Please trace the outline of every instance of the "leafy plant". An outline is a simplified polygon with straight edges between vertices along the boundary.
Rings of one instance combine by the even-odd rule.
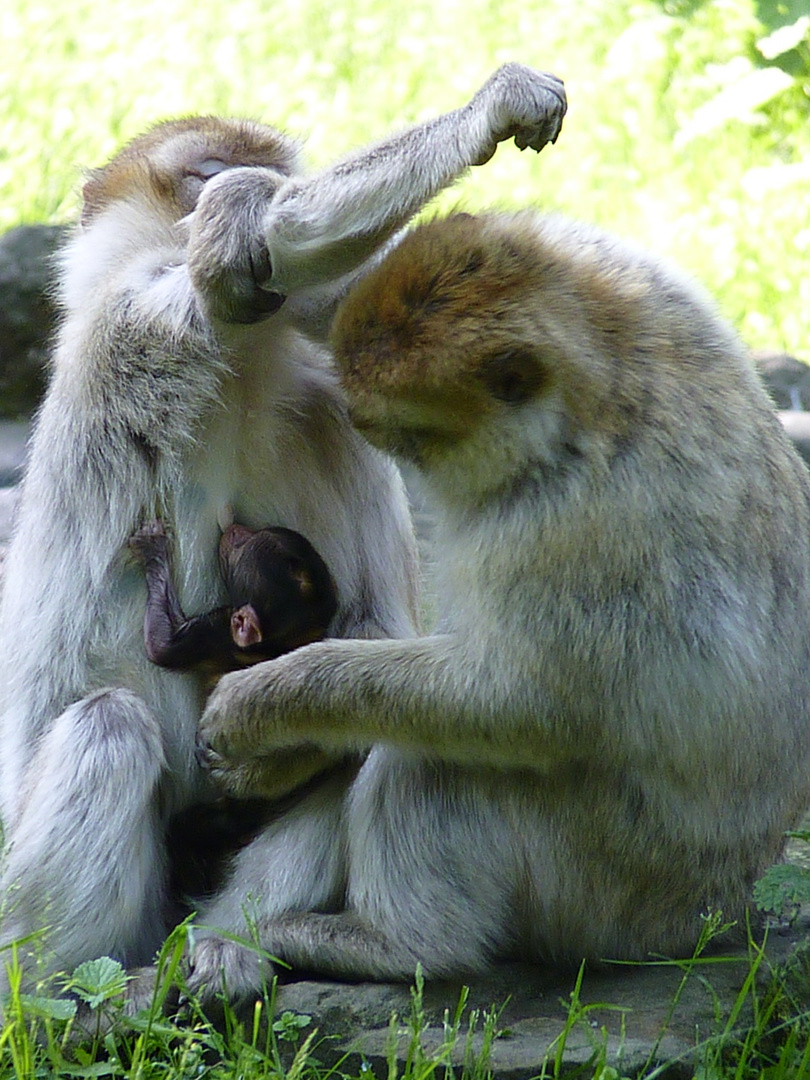
[[[798,915],[802,905],[810,903],[810,870],[805,867],[791,863],[782,863],[771,866],[754,886],[753,896],[757,909],[793,923]],[[810,844],[810,832],[797,830],[788,833],[789,837]]]

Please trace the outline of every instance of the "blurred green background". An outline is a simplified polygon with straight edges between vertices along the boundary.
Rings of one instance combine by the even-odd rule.
[[[103,163],[121,143],[156,120],[178,114],[208,112],[255,116],[307,137],[307,158],[315,167],[398,126],[463,104],[498,64],[512,58],[565,77],[571,107],[559,143],[538,157],[509,146],[442,199],[443,206],[535,205],[590,219],[676,259],[715,293],[724,312],[754,348],[785,349],[810,361],[810,0],[407,0],[77,0],[1,0],[0,19],[0,230],[19,223],[69,221],[76,216],[82,168]]]

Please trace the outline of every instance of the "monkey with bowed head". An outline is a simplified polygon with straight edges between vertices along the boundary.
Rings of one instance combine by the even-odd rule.
[[[337,315],[332,339],[354,422],[371,444],[417,466],[436,503],[440,622],[435,634],[403,641],[323,641],[219,682],[200,725],[214,768],[225,788],[253,757],[311,741],[329,753],[374,744],[345,802],[346,900],[344,910],[286,913],[258,919],[255,930],[266,952],[306,971],[348,978],[407,979],[419,961],[430,977],[467,976],[509,956],[554,963],[691,953],[708,908],[742,922],[752,882],[783,849],[784,833],[810,804],[810,482],[740,344],[696,287],[657,259],[585,225],[528,213],[454,217],[419,227],[355,288]],[[210,936],[192,956],[191,986],[253,994],[263,973],[260,958],[224,937]],[[208,924],[244,934],[244,922],[227,890],[205,913]]]
[[[184,808],[217,794],[197,758],[195,732],[207,689],[199,672],[174,673],[150,664],[143,651],[144,577],[127,556],[128,538],[158,505],[173,535],[179,600],[185,610],[206,611],[227,603],[216,555],[219,516],[226,505],[245,526],[280,525],[306,535],[331,570],[340,600],[329,632],[338,638],[405,638],[416,632],[418,605],[415,547],[402,481],[391,461],[353,430],[325,340],[335,305],[417,210],[472,165],[485,162],[503,139],[538,150],[557,137],[566,108],[561,81],[513,63],[498,70],[466,104],[306,176],[294,141],[258,123],[202,117],[167,122],[136,139],[85,182],[82,223],[60,258],[59,297],[63,312],[48,389],[32,438],[0,606],[0,806],[6,840],[0,945],[48,929],[19,953],[28,980],[106,953],[131,966],[150,962],[167,931],[167,821]],[[261,915],[340,906],[345,884],[343,853],[335,838],[348,780],[331,773],[261,833]],[[264,761],[262,783],[281,794],[302,780],[295,749]],[[313,753],[306,737],[300,743],[304,763]]]

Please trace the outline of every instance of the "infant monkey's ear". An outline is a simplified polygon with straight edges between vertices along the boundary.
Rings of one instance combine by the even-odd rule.
[[[230,621],[231,633],[234,644],[241,649],[246,649],[263,641],[261,622],[255,608],[250,604],[246,604],[231,613]]]

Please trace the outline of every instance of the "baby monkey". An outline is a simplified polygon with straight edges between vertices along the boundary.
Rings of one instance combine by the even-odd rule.
[[[152,662],[168,669],[201,671],[213,684],[225,673],[272,658],[324,637],[338,606],[335,582],[319,553],[300,533],[281,527],[254,529],[233,523],[224,530],[219,544],[219,560],[230,604],[189,618],[183,613],[172,578],[167,535],[162,520],[145,523],[130,539],[130,550],[145,570],[147,586],[144,638],[147,655]],[[279,808],[278,799],[296,790],[301,791],[308,780],[335,762],[315,747],[305,754],[298,748],[289,756],[289,769],[279,768],[283,755],[276,755],[276,772],[286,776],[286,784],[277,789],[253,780],[254,798],[244,799],[222,797],[205,804],[195,804],[171,819],[166,839],[170,855],[170,917],[176,921],[189,914],[196,904],[186,898],[211,894],[224,882],[233,854],[250,841]],[[261,759],[255,765],[262,775]]]
[[[324,637],[337,609],[337,590],[332,576],[316,549],[300,533],[281,527],[254,529],[233,523],[224,530],[219,547],[219,560],[230,604],[187,619],[182,609],[171,576],[168,539],[162,521],[156,520],[142,526],[130,539],[130,549],[146,572],[147,596],[144,629],[146,654],[155,665],[175,670],[199,670],[215,680],[224,674],[277,656]]]

